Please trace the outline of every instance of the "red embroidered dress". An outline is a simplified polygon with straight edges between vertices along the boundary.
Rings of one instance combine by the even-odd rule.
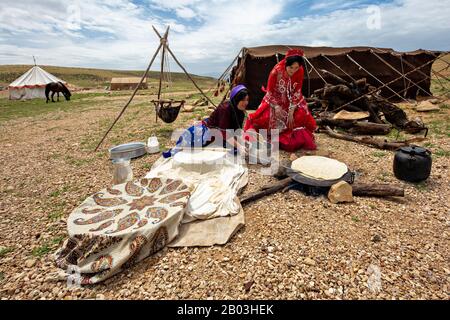
[[[303,82],[304,70],[302,66],[292,77],[289,77],[286,71],[286,59],[282,59],[272,70],[269,76],[266,93],[259,107],[254,114],[249,114],[244,130],[276,129],[280,130],[279,137],[280,148],[287,151],[292,152],[301,148],[309,150],[316,149],[313,132],[317,126],[315,121],[308,109],[306,101],[303,96],[301,91]],[[288,127],[289,108],[295,108],[293,128]],[[297,55],[303,56],[303,52],[299,50],[288,50],[286,57]]]

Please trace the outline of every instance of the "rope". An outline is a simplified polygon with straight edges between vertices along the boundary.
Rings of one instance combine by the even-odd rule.
[[[428,79],[426,78],[424,78],[417,82],[417,84],[424,82],[424,81]],[[393,95],[389,97],[386,99],[388,100],[394,97],[396,95]],[[438,71],[441,72],[447,69],[445,68]],[[401,93],[406,90],[402,90],[402,91],[399,92]],[[410,87],[409,85],[407,89],[411,88]],[[439,97],[438,95],[437,97]]]
[[[418,72],[427,78],[431,81],[433,80],[432,78],[420,70],[417,70],[417,72]],[[414,68],[417,69],[416,66],[413,65],[406,60],[403,62],[409,66],[414,69]],[[436,77],[437,80],[441,86],[444,90],[448,90],[448,88],[447,88],[440,82],[439,78]],[[375,50],[377,50],[382,53],[387,53],[387,52],[382,50],[378,48]],[[437,57],[433,54],[435,57],[435,59],[433,61],[433,63],[439,58]],[[433,69],[431,67],[431,71],[434,73]],[[439,74],[442,70],[437,73]]]
[[[309,63],[312,68],[319,76],[325,84],[326,85],[328,85],[328,83],[320,74],[317,70],[312,64],[306,57],[306,56],[304,57],[305,61],[307,61]]]
[[[373,54],[380,60],[390,68],[403,77],[404,83],[404,88],[406,88],[406,80],[415,85],[417,88],[422,90],[425,94],[429,95],[424,89],[419,86],[413,81],[409,78],[405,76],[403,69],[403,60],[401,55],[400,58],[400,59],[402,67],[402,72],[399,71],[386,61],[377,54],[371,49],[371,53]],[[406,90],[404,95],[406,95],[407,91]]]
[[[409,103],[409,101],[405,99],[405,98],[401,96],[395,91],[387,85],[386,85],[380,80],[375,76],[369,72],[369,71],[364,68],[352,58],[347,54],[346,55],[350,61],[351,60],[354,63],[361,69],[363,70],[372,77],[383,85],[387,86],[385,87],[387,88],[394,93],[403,100],[408,103]]]
[[[336,67],[346,75],[354,82],[356,82],[356,81],[351,75],[344,71],[341,67],[336,64],[330,59],[326,56],[322,54],[321,55],[321,56],[328,60],[328,61]]]
[[[381,88],[386,87],[386,86],[399,80],[402,76],[400,76],[393,80],[367,93],[362,95],[355,99],[349,102],[348,102],[334,110],[336,112],[341,110],[347,106],[359,100],[380,90]],[[431,60],[412,70],[406,73],[405,75],[407,75],[418,70],[418,69],[422,68],[431,63],[435,61]]]

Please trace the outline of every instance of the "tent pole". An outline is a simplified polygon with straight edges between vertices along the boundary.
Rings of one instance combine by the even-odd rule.
[[[390,64],[382,58],[376,53],[371,49],[371,53],[375,55],[376,57],[390,68],[399,74],[405,79],[408,80],[418,88],[422,90],[423,92],[429,96],[430,96],[430,93],[426,92],[423,88],[419,86],[413,81],[404,75],[404,73],[402,73],[395,68]],[[406,82],[405,84],[405,89],[406,87]]]
[[[164,62],[165,52],[167,41],[168,34],[169,30],[169,27],[167,27],[166,31],[163,38],[159,38],[162,45],[161,64],[159,79],[159,85],[157,97],[158,101],[159,101],[161,96],[162,83],[162,79],[164,70]],[[157,122],[158,118],[158,112],[159,102],[158,102],[158,105],[155,105],[155,122]]]
[[[408,86],[407,88],[406,83],[406,78],[404,74],[405,72],[404,70],[403,57],[404,56],[400,55],[401,68],[401,72],[403,76],[404,89],[406,89],[403,95],[405,98],[406,96],[407,92],[411,84],[411,81],[409,81]]]
[[[123,114],[133,99],[148,73],[154,61],[162,46],[162,42],[160,44],[154,55],[151,60],[138,85],[136,87],[130,98],[114,121],[101,140],[98,144],[94,151],[97,151],[100,146],[103,142],[106,137],[120,118]]]
[[[178,60],[175,56],[171,50],[168,45],[166,45],[166,49],[170,54],[178,65],[184,72],[190,80],[194,85],[200,92],[215,108],[217,107],[203,91],[199,86],[198,88],[198,86],[190,75]],[[160,38],[161,39],[162,38],[161,36],[154,26],[152,26],[155,32]]]
[[[350,60],[360,68],[362,69],[368,74],[376,80],[383,85],[384,85],[384,83],[376,77],[363,67],[347,54],[346,55],[349,60]],[[398,93],[388,86],[386,84],[386,88],[387,88],[394,93],[403,100],[408,103],[409,103],[409,101],[403,97],[398,94]],[[402,76],[400,78],[404,76],[402,74]]]
[[[162,83],[162,76],[164,69],[164,60],[166,47],[168,34],[169,30],[169,27],[167,27],[166,31],[163,38],[159,39],[162,44],[161,66],[160,72],[159,83],[158,95],[157,96],[158,100],[160,100]]]
[[[239,56],[243,50],[244,49],[241,49],[238,54],[231,63],[228,67],[218,79],[219,80],[223,78],[221,77],[224,77],[229,70],[234,64],[239,57]]]
[[[222,74],[217,80],[217,84],[218,84],[224,79],[222,79],[229,71],[238,58],[241,53],[243,49],[241,49],[238,54],[234,59],[232,62]],[[213,87],[209,88],[207,92],[206,93],[208,94],[214,89],[214,85]]]

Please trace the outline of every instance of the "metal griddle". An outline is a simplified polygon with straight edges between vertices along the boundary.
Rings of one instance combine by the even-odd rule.
[[[351,184],[354,182],[355,177],[355,173],[349,170],[342,177],[338,179],[332,180],[328,180],[314,179],[306,176],[297,171],[294,170],[290,167],[284,166],[287,175],[297,182],[304,185],[316,187],[330,187],[335,184],[341,181],[345,181]]]

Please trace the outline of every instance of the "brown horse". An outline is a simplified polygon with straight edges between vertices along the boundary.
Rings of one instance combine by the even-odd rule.
[[[51,97],[52,102],[55,102],[53,98],[54,98],[55,93],[57,93],[57,100],[59,103],[59,94],[61,91],[67,101],[69,101],[71,96],[71,94],[67,87],[61,82],[51,82],[46,85],[45,90],[45,94],[47,99],[46,103],[48,103],[50,99],[49,98],[49,93],[52,92]]]

